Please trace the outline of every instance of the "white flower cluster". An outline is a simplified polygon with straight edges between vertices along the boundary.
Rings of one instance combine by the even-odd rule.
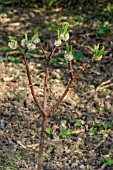
[[[37,37],[33,42],[33,43],[38,44],[40,41],[39,37],[38,39]]]
[[[61,40],[65,41],[65,42],[69,40],[69,33],[67,32],[66,34],[62,34],[60,35],[60,39],[59,40],[55,40],[54,44],[56,47],[61,46],[62,42]]]
[[[55,45],[57,47],[61,45],[62,43],[62,41],[60,40],[55,40],[54,46]]]
[[[28,43],[27,46],[28,50],[35,50],[36,49],[36,45],[33,43]]]
[[[18,48],[18,44],[17,41],[13,40],[12,41],[8,43],[8,45],[11,49],[15,49]]]
[[[36,48],[36,44],[37,44],[41,41],[39,40],[41,39],[37,38],[32,42],[27,42],[27,40],[26,39],[22,39],[21,42],[21,46],[25,48],[26,46],[28,49],[29,50],[35,50]]]
[[[72,51],[68,53],[66,53],[64,54],[64,58],[68,61],[69,61],[73,60],[73,56]]]
[[[68,31],[65,35],[61,35],[61,39],[64,41],[68,41],[69,39],[69,35]]]
[[[27,40],[26,39],[22,39],[21,42],[21,46],[25,48],[27,45]]]

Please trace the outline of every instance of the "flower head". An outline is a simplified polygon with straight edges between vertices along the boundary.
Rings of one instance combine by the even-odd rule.
[[[59,39],[60,40],[55,40],[54,45],[57,47],[61,45],[62,43],[63,42]]]
[[[35,50],[36,49],[36,45],[33,43],[28,43],[27,46],[28,50]]]
[[[70,53],[65,53],[64,56],[65,59],[69,61],[73,60],[73,56],[72,52],[68,52]]]
[[[8,45],[11,49],[16,49],[18,46],[18,44],[16,40],[13,40],[9,42]]]
[[[22,39],[21,42],[21,46],[25,48],[27,45],[27,40],[26,39]]]
[[[62,35],[61,39],[64,41],[70,40],[69,39],[69,33],[67,32],[66,34]]]
[[[39,37],[38,39],[37,37],[33,42],[33,43],[38,44],[40,41]]]

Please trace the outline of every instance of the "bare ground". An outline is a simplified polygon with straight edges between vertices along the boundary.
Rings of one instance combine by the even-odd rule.
[[[1,14],[1,29],[0,27],[1,37],[0,41],[1,45],[1,49],[0,56],[4,57],[4,61],[0,63],[0,85],[1,89],[0,94],[0,165],[1,170],[7,169],[20,170],[35,170],[38,151],[38,147],[40,135],[42,116],[33,101],[28,84],[25,67],[22,60],[22,57],[14,51],[3,51],[3,45],[7,46],[8,36],[13,35],[18,38],[21,38],[23,33],[26,31],[30,34],[35,27],[38,26],[40,31],[40,36],[47,50],[49,48],[44,41],[47,37],[47,39],[51,48],[55,32],[50,30],[48,23],[53,22],[57,24],[63,21],[67,21],[70,23],[71,35],[71,42],[75,51],[83,51],[84,57],[77,61],[73,60],[73,69],[75,73],[89,60],[91,56],[90,53],[95,42],[105,46],[107,52],[101,61],[95,61],[87,68],[81,76],[77,78],[64,101],[50,116],[48,120],[48,126],[52,132],[50,136],[46,134],[44,153],[44,170],[81,170],[79,169],[90,170],[104,169],[109,170],[113,169],[113,165],[109,167],[104,163],[102,161],[104,157],[113,160],[113,82],[113,44],[113,31],[111,26],[108,35],[96,37],[95,33],[96,29],[96,23],[86,23],[89,19],[85,17],[81,25],[74,27],[72,24],[72,20],[79,20],[77,14],[70,16],[68,12],[62,9],[49,10],[39,9],[25,9],[3,8]],[[65,89],[69,78],[69,72],[66,63],[57,62],[50,66],[50,76],[48,88],[48,108],[50,108],[59,98]],[[33,81],[36,84],[35,89],[42,104],[44,72],[44,61],[43,56],[38,51],[34,54],[31,53],[32,58],[28,59]],[[59,134],[61,130],[71,129],[73,134],[60,138]],[[15,56],[17,59],[15,63],[8,61],[8,56]],[[96,17],[101,19],[93,11],[89,16],[94,19]],[[110,122],[108,127],[104,129],[105,122]],[[55,55],[56,57],[63,56],[56,51]],[[78,126],[75,120],[80,120],[81,124]]]

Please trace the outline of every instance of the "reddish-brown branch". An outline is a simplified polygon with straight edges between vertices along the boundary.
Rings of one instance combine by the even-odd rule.
[[[49,66],[49,62],[50,61],[46,60],[46,66],[45,75],[44,88],[44,100],[43,98],[44,104],[44,109],[46,112],[47,106],[47,85],[49,74],[48,70]]]
[[[79,72],[74,75],[74,79],[76,79],[81,73],[82,75],[82,73],[85,69],[86,68],[90,65],[93,60],[92,58],[88,63],[85,64]]]
[[[53,104],[53,106],[47,113],[48,115],[58,107],[58,106],[62,101],[67,94],[74,80],[81,74],[82,74],[82,73],[87,66],[94,60],[92,59],[87,63],[86,63],[78,73],[73,76],[72,70],[71,71],[70,75],[71,73],[71,80],[70,80],[68,85],[66,89],[61,97],[57,102],[54,106]],[[73,67],[70,68],[71,70],[72,68]],[[70,65],[68,66],[70,67]]]
[[[53,106],[47,113],[48,115],[57,108],[57,107],[62,101],[67,94],[74,80],[75,79],[71,79],[69,82],[69,83],[65,91],[61,97],[55,105],[53,105]]]
[[[26,59],[26,53],[23,53],[24,61],[26,68],[28,78],[29,84],[31,91],[33,97],[35,102],[42,113],[44,115],[46,115],[47,114],[42,107],[39,102],[36,96],[35,95],[34,87],[33,86],[30,74],[30,72],[27,60]]]
[[[73,80],[73,73],[72,66],[72,62],[70,61],[69,60],[68,64],[70,75]]]
[[[38,165],[38,169],[36,170],[42,170],[42,164],[43,160],[42,162],[43,157],[43,153],[44,143],[45,131],[47,123],[47,117],[45,116],[43,116],[42,126],[41,135],[39,149],[39,154]]]
[[[47,57],[45,51],[41,42],[39,42],[41,49],[44,55],[45,59],[47,59]]]
[[[48,55],[48,60],[50,60],[56,49],[56,47],[54,47],[51,52],[49,56]]]

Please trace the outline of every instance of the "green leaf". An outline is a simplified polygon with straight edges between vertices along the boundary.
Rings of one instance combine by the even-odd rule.
[[[103,127],[106,129],[108,128],[111,123],[111,122],[108,121],[104,123]]]
[[[51,132],[50,128],[46,128],[46,133],[50,135],[51,133]]]
[[[38,38],[38,34],[37,33],[35,34],[34,35],[31,40],[31,42],[32,42],[36,41],[34,40]]]
[[[16,58],[11,56],[8,56],[8,60],[12,62],[15,62],[16,60]]]
[[[90,132],[94,132],[96,128],[93,127],[93,125],[90,129]]]
[[[111,90],[110,89],[106,89],[106,93],[109,94],[111,93]]]
[[[38,27],[34,29],[34,34],[38,34]]]
[[[65,22],[61,24],[63,25],[61,26],[57,29],[57,33],[58,39],[61,39],[61,34],[65,35],[67,32],[67,28],[68,30],[69,23]]]
[[[113,162],[113,160],[112,160],[108,158],[103,158],[102,162],[107,164],[108,166],[112,166]]]
[[[101,127],[102,125],[102,123],[97,123],[96,125],[97,127]]]
[[[102,112],[105,110],[105,109],[101,107],[100,109],[99,107],[99,111]]]
[[[59,135],[61,137],[66,136],[71,134],[72,130],[68,129],[67,130],[61,131]]]
[[[109,25],[109,21],[105,21],[104,23],[104,27],[107,27],[105,26]]]
[[[66,47],[66,53],[72,52],[72,47],[74,46],[70,45],[67,44]]]
[[[81,120],[76,120],[76,122],[75,122],[77,126],[81,126]]]
[[[62,33],[65,34],[67,33],[67,28],[68,30],[69,23],[65,22],[63,23],[62,24]]]
[[[103,47],[100,51],[99,48],[99,43],[98,45],[94,45],[94,54],[93,55],[94,59],[97,59],[101,56],[105,54],[105,48]]]
[[[66,62],[67,61],[63,58],[59,57],[58,60],[62,62]]]
[[[15,37],[9,36],[9,40],[12,41],[17,41],[13,38]]]
[[[109,29],[107,26],[97,26],[96,29],[96,36],[102,35],[106,35],[108,33]]]
[[[29,59],[31,59],[31,55],[28,53],[27,55],[26,53],[26,58]]]
[[[98,135],[102,135],[107,134],[107,132],[103,130],[99,132],[98,131]]]
[[[73,21],[73,25],[76,26],[80,25],[80,22],[76,21]]]
[[[76,52],[74,55],[74,59],[76,59],[74,60],[79,59],[83,57],[83,52],[81,51]]]
[[[7,46],[2,46],[2,50],[5,52],[10,50],[9,49]]]
[[[0,58],[0,62],[3,62],[3,58],[1,56]]]
[[[38,68],[39,68],[39,64],[36,64],[35,67]]]
[[[57,59],[55,58],[51,58],[49,64],[51,64],[56,63]]]
[[[55,22],[49,22],[47,26],[48,30],[52,30],[52,29],[56,28],[56,26]]]

